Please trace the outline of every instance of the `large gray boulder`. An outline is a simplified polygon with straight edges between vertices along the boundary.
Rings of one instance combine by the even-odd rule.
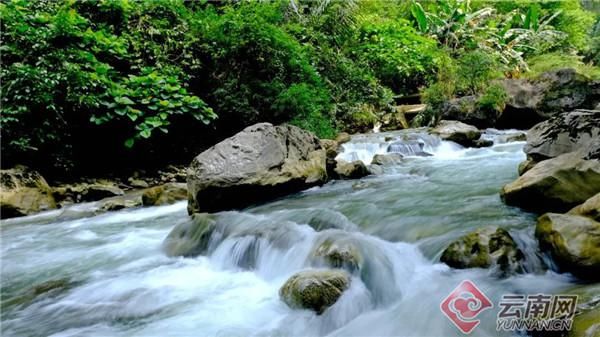
[[[486,227],[477,230],[466,235],[451,243],[444,251],[440,259],[441,261],[454,268],[462,269],[467,268],[482,268],[497,267],[504,273],[508,274],[522,271],[522,261],[524,256],[509,233],[505,229],[494,227]]]
[[[591,109],[600,101],[600,82],[592,80],[570,68],[547,72],[534,79],[507,79],[500,82],[506,92],[508,97],[505,109],[499,118],[497,126],[504,128],[527,128],[556,114],[580,108]]]
[[[505,203],[534,211],[543,212],[551,211],[558,212],[564,212],[575,206],[584,202],[600,191],[600,160],[583,160],[582,153],[572,152],[554,158],[542,161],[526,172],[516,180],[504,186],[501,192],[501,196]]]
[[[1,218],[8,218],[28,215],[42,211],[56,208],[56,203],[53,197],[51,189],[46,181],[38,172],[23,166],[18,166],[14,168],[0,171],[0,180],[1,184],[0,195],[0,212]]]
[[[583,159],[600,159],[600,110],[575,110],[570,112],[559,114],[549,119],[534,126],[527,134],[527,143],[524,148],[524,151],[530,160],[539,161],[556,157],[562,154],[574,151],[580,151],[583,155]]]
[[[323,312],[337,301],[342,294],[349,286],[351,281],[350,276],[346,271],[339,270],[310,270],[298,272],[288,279],[282,287],[279,292],[281,299],[291,308],[309,309],[314,311],[318,314],[322,314]]]
[[[600,223],[590,218],[581,216],[568,214],[546,213],[538,219],[535,234],[539,241],[541,249],[549,252],[561,270],[568,271],[583,278],[600,280]]]
[[[259,123],[246,128],[237,134],[215,145],[194,158],[188,170],[187,184],[188,188],[188,213],[207,211],[211,212],[230,209],[237,209],[272,199],[316,185],[322,184],[327,180],[326,165],[326,151],[322,149],[318,138],[306,131],[291,125],[274,126],[268,123]]]
[[[476,141],[481,137],[481,133],[476,127],[457,121],[441,120],[438,124],[432,131],[433,134],[437,134],[443,140],[452,141],[467,147],[474,145]]]

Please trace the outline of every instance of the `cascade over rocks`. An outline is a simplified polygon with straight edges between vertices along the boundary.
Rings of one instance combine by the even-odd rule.
[[[539,241],[541,249],[549,252],[558,265],[561,270],[568,271],[580,277],[595,280],[600,280],[600,223],[590,218],[577,215],[550,213],[546,213],[538,219],[535,234]]]
[[[205,213],[196,213],[192,215],[190,220],[180,223],[173,228],[163,243],[163,249],[167,256],[178,256],[191,257],[203,254],[209,249],[209,241],[216,227],[216,220],[215,216]]]
[[[470,233],[460,238],[449,245],[444,251],[440,259],[441,261],[454,268],[462,269],[467,268],[488,268],[494,266],[498,266],[502,272],[509,273],[522,272],[522,261],[524,256],[508,232],[504,229],[496,227],[486,227]]]
[[[314,135],[297,127],[289,125],[274,126],[268,123],[260,123],[248,127],[237,134],[217,144],[198,155],[192,162],[188,170],[188,213],[203,211],[212,212],[222,210],[243,208],[255,203],[269,200],[316,185],[322,184],[327,180],[326,165],[326,154],[319,141]]]
[[[280,289],[279,294],[281,298],[289,307],[294,308],[309,309],[314,311],[320,315],[337,301],[342,294],[349,286],[351,282],[350,276],[346,271],[339,270],[309,270],[298,272],[288,279]]]
[[[538,212],[555,211],[566,211],[592,197],[600,191],[600,160],[584,160],[579,152],[570,152],[554,158],[542,161],[526,172],[516,180],[504,186],[501,191],[501,196],[505,203]]]
[[[37,212],[57,208],[51,189],[46,181],[38,172],[23,166],[17,166],[14,168],[0,171],[0,180],[1,184],[0,197],[0,214],[2,218],[9,218],[29,215]]]

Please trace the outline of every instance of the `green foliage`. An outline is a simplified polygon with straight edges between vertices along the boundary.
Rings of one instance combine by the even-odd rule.
[[[208,125],[216,116],[206,103],[196,96],[189,95],[186,89],[180,85],[180,80],[177,75],[180,71],[173,69],[170,75],[160,74],[152,68],[143,68],[140,76],[130,75],[120,83],[115,83],[107,92],[106,100],[101,102],[108,109],[97,115],[92,115],[90,121],[99,125],[109,122],[114,121],[133,126],[135,133],[124,142],[127,147],[132,147],[137,139],[146,139],[151,137],[153,130],[157,129],[164,133],[168,133],[169,119],[176,115],[190,114],[194,119]]]
[[[504,110],[507,99],[507,94],[505,90],[501,85],[497,84],[492,84],[487,87],[477,101],[478,108],[484,111],[496,113],[500,112]]]
[[[600,67],[591,64],[587,64],[582,61],[582,57],[574,55],[570,55],[561,53],[550,53],[546,54],[535,56],[528,59],[528,63],[530,64],[530,71],[525,75],[528,77],[536,77],[545,72],[552,70],[563,68],[574,68],[579,73],[595,79],[600,79]]]
[[[408,21],[400,20],[391,20],[372,18],[366,18],[359,29],[356,50],[358,58],[372,69],[376,77],[396,92],[401,93],[411,92],[415,87],[426,83],[426,79],[433,74],[435,61],[440,56],[434,40],[421,36],[409,25]]]
[[[200,72],[191,71],[191,75],[199,79],[210,105],[217,111],[221,119],[233,125],[238,129],[246,125],[265,121],[278,123],[323,112],[329,107],[328,100],[329,94],[317,72],[311,64],[309,56],[300,43],[278,25],[282,19],[280,7],[276,4],[241,3],[237,7],[225,7],[222,14],[211,13],[205,19],[206,24],[196,27],[198,35],[203,42],[198,51],[198,56],[205,61],[205,69]],[[308,100],[299,100],[294,104],[287,104],[282,109],[282,97],[289,97],[288,92],[300,88],[322,99],[324,103],[318,106],[317,112],[313,112],[316,105]]]
[[[366,131],[397,104],[394,100],[420,92],[430,108],[415,119],[420,126],[435,122],[444,101],[463,94],[481,95],[480,108],[499,109],[503,94],[488,82],[502,73],[516,77],[529,68],[527,76],[558,67],[571,66],[588,75],[598,76],[599,17],[581,8],[578,1],[537,2],[529,1],[355,1],[303,0],[191,2],[180,0],[39,0],[10,0],[0,3],[3,66],[0,70],[2,89],[0,93],[3,166],[21,163],[44,168],[52,166],[61,171],[84,164],[94,168],[104,165],[110,170],[116,156],[136,166],[168,160],[176,153],[186,161],[203,148],[256,122],[292,123],[324,137],[332,137],[337,130]]]
[[[294,110],[298,111],[290,123],[313,132],[318,136],[324,138],[333,138],[337,133],[331,124],[331,120],[322,114],[322,109],[328,105],[327,97],[320,92],[304,83],[291,85],[288,89],[281,92],[275,100],[273,109],[284,115],[288,111]]]
[[[459,76],[459,84],[461,91],[474,95],[482,91],[482,90],[491,79],[498,76],[498,64],[491,55],[481,51],[473,51],[461,55],[458,61],[460,67]]]

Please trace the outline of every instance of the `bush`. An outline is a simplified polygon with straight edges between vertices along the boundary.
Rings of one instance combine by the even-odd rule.
[[[499,65],[491,55],[480,51],[472,51],[464,54],[459,57],[458,61],[460,68],[458,73],[459,79],[459,84],[458,86],[462,92],[474,95],[480,93],[487,83],[492,79],[499,76],[502,74],[498,71]]]
[[[487,87],[477,101],[478,108],[483,111],[491,113],[492,115],[496,115],[500,112],[504,110],[508,96],[505,90],[501,85],[497,84],[492,84]]]
[[[435,60],[441,55],[434,40],[420,35],[412,28],[407,20],[392,20],[367,18],[358,31],[356,50],[358,59],[372,69],[375,75],[384,85],[389,86],[395,93],[415,93],[418,87],[424,85],[435,72]]]
[[[327,97],[317,90],[315,90],[303,82],[302,84],[295,84],[280,93],[273,104],[273,109],[281,114],[285,114],[288,111],[296,110],[296,114],[290,123],[315,133],[318,137],[327,138],[333,138],[337,133],[333,127],[330,119],[323,115],[328,107]]]
[[[574,68],[579,73],[590,77],[594,79],[600,79],[600,67],[589,64],[585,64],[580,56],[564,54],[565,53],[550,53],[533,57],[527,60],[530,66],[530,71],[524,75],[531,78],[539,76],[542,73],[552,70],[563,68]]]
[[[216,126],[227,132],[237,131],[250,124],[261,122],[281,123],[296,118],[301,119],[321,113],[327,114],[330,107],[327,101],[330,95],[315,69],[311,64],[309,54],[295,38],[279,26],[283,20],[280,6],[276,3],[245,2],[234,6],[224,6],[222,14],[212,13],[204,13],[204,18],[195,29],[202,43],[195,53],[195,57],[204,61],[203,68],[191,72],[195,88],[203,92],[209,104],[220,115]],[[298,98],[294,104],[288,104],[291,98],[290,92],[309,92],[323,101],[316,112],[314,103],[307,99]]]

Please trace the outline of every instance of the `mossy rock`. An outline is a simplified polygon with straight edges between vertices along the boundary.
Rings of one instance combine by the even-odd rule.
[[[6,170],[0,170],[0,214],[1,218],[9,218],[28,215],[47,210],[55,209],[57,206],[50,187],[44,178],[38,172],[23,166],[16,166],[15,168]]]
[[[598,193],[584,202],[584,203],[575,207],[569,211],[569,214],[574,214],[589,217],[597,221],[600,221],[600,193]]]
[[[337,176],[341,179],[359,179],[366,176],[370,174],[369,170],[363,162],[359,160],[348,162],[341,160],[339,160],[334,170]]]
[[[216,221],[214,216],[206,213],[196,213],[191,216],[191,219],[177,225],[169,234],[163,243],[163,249],[168,256],[178,256],[191,257],[200,255],[205,253],[209,247],[209,241],[216,227]]]
[[[339,268],[348,270],[350,272],[360,269],[363,264],[363,258],[356,243],[348,239],[343,239],[335,240],[331,238],[328,238],[323,241],[317,243],[314,248],[310,256],[311,261],[317,265],[321,264],[333,268]]]
[[[462,269],[469,268],[488,268],[494,266],[498,266],[502,272],[507,273],[522,272],[522,261],[524,257],[523,253],[519,250],[513,239],[505,229],[494,227],[487,227],[467,234],[449,245],[444,251],[440,260],[445,263],[454,268]]]
[[[351,280],[350,276],[347,272],[340,270],[307,270],[295,274],[287,280],[280,290],[279,294],[281,298],[289,307],[313,310],[320,315],[337,301],[344,291],[349,287]]]
[[[15,305],[21,306],[24,305],[28,305],[39,297],[43,295],[55,295],[59,293],[63,292],[71,288],[73,284],[70,279],[66,278],[51,280],[35,285],[31,288],[27,289],[21,294],[8,299],[2,302],[2,307],[14,306]]]
[[[600,223],[590,218],[577,215],[568,214],[546,213],[538,219],[535,235],[539,241],[541,250],[549,252],[561,270],[571,272],[579,277],[586,279],[600,280]]]
[[[166,184],[149,188],[144,191],[142,195],[142,204],[145,206],[154,206],[167,205],[172,204],[178,201],[186,200],[188,196],[186,183],[166,183]]]

